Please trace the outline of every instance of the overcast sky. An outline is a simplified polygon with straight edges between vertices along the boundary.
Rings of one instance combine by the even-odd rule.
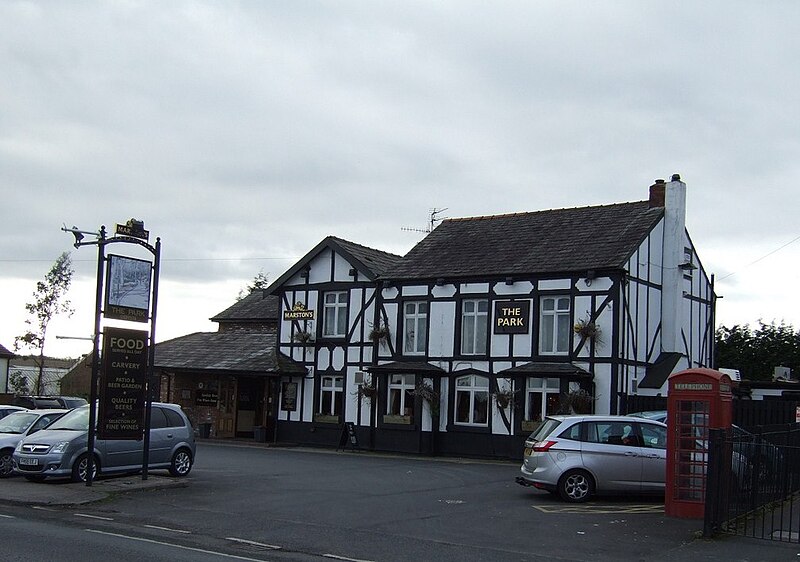
[[[25,303],[60,253],[71,249],[76,271],[70,296],[77,313],[52,323],[46,353],[75,356],[91,350],[90,341],[54,339],[58,336],[88,337],[93,329],[95,247],[74,250],[62,224],[92,231],[137,217],[163,245],[156,341],[217,327],[207,319],[228,307],[259,270],[274,279],[329,234],[404,255],[423,235],[403,228],[425,228],[431,208],[447,208],[443,216],[460,217],[643,200],[652,181],[679,172],[687,185],[687,227],[708,273],[716,275],[720,325],[783,321],[800,328],[798,186],[800,182],[800,33],[800,2],[622,2],[331,1],[327,2],[36,2],[0,1],[0,226],[0,343],[10,349],[24,329]]]

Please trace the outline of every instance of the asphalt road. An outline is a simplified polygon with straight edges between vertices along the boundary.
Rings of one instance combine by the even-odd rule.
[[[99,503],[34,511],[23,506],[2,509],[0,527],[19,526],[19,536],[30,538],[26,522],[39,517],[46,542],[52,529],[74,531],[75,541],[60,536],[54,543],[86,543],[88,552],[115,553],[116,560],[155,559],[217,560],[234,557],[251,560],[301,560],[338,559],[364,561],[592,560],[771,560],[787,556],[787,551],[770,550],[770,544],[757,544],[758,558],[737,557],[719,548],[723,543],[694,540],[701,522],[664,517],[662,500],[649,498],[602,498],[580,506],[566,504],[548,494],[522,487],[513,482],[518,470],[517,464],[382,456],[356,452],[316,451],[206,444],[199,445],[198,459],[185,487],[136,491]],[[127,554],[142,549],[140,557],[116,554],[118,548]],[[4,559],[35,560],[44,558],[36,556]],[[58,482],[37,485],[62,486]],[[734,554],[743,552],[737,543]]]

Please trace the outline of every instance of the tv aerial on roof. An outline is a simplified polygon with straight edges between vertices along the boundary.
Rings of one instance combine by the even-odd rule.
[[[419,232],[428,234],[434,229],[437,223],[441,221],[448,217],[440,217],[441,213],[445,212],[449,208],[436,209],[438,208],[430,208],[429,215],[428,226],[424,229],[413,228],[407,227],[401,227],[401,230],[406,231]]]

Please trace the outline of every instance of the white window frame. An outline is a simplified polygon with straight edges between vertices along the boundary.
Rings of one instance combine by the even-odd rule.
[[[557,412],[547,413],[548,400],[554,393],[557,400],[560,395],[560,379],[549,377],[545,378],[539,377],[528,377],[526,383],[525,420],[532,421],[541,421],[547,416]],[[538,398],[541,417],[535,418],[532,410],[532,395],[541,394]]]
[[[348,291],[332,291],[323,293],[323,337],[346,337],[347,333],[348,319],[347,315],[348,295]],[[340,331],[341,327],[342,322],[344,330]],[[333,297],[333,300],[329,302],[329,297]],[[332,318],[332,322],[329,322],[329,318]]]
[[[324,375],[321,377],[318,413],[324,415],[336,416],[341,415],[343,406],[342,398],[343,394],[344,377],[340,375]],[[326,409],[324,406],[325,402],[325,396],[330,394],[330,407]]]
[[[568,355],[570,351],[573,331],[570,321],[571,311],[571,299],[569,295],[551,295],[541,297],[539,303],[539,350],[541,355]],[[549,348],[545,348],[545,334],[548,332],[552,334],[552,341]],[[548,309],[544,304],[550,300],[553,304],[552,309]],[[559,308],[565,301],[567,308]]]
[[[455,378],[455,396],[453,412],[453,421],[454,425],[481,427],[488,427],[490,414],[489,407],[489,378],[481,375],[471,374],[462,376]],[[467,394],[469,398],[469,409],[466,421],[459,420],[459,394]],[[476,401],[481,401],[478,395],[482,396],[485,403],[486,415],[486,420],[482,422],[475,420],[476,406]]]
[[[403,350],[404,355],[424,355],[426,350],[427,331],[428,325],[427,325],[429,305],[427,301],[408,301],[403,304],[404,323]],[[409,313],[408,308],[413,306],[413,310]],[[419,310],[424,306],[424,311]],[[417,337],[421,334],[424,337]]]
[[[411,374],[391,374],[389,378],[387,396],[387,414],[401,416],[413,416],[415,407],[415,398],[414,391],[416,387],[415,382],[415,375]],[[399,394],[398,411],[392,411],[393,402],[392,398],[393,394]],[[410,413],[406,413],[406,408],[410,408]]]
[[[461,355],[484,355],[487,353],[488,339],[488,325],[489,303],[488,299],[467,299],[462,302],[461,329]],[[472,331],[471,338],[468,337],[466,326],[471,323],[472,325]],[[479,337],[479,326],[482,326],[482,337]],[[469,305],[473,305],[473,310],[467,310]],[[482,304],[485,305],[485,310],[480,310]]]

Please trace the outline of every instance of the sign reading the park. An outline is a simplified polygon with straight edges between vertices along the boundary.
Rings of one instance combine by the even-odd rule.
[[[115,328],[106,328],[103,337],[103,358],[97,431],[98,437],[106,439],[142,440],[145,424],[148,336],[148,332]]]
[[[106,304],[104,313],[107,318],[138,322],[147,322],[149,318],[149,304],[150,300],[152,263],[148,261],[116,255],[109,255],[106,291]]]
[[[525,334],[529,333],[530,321],[530,301],[526,300],[519,301],[499,301],[495,303],[494,326],[494,334]]]

